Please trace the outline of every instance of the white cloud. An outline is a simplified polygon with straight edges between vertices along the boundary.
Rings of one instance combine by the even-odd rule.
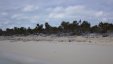
[[[51,13],[50,15],[49,13],[49,18],[53,18],[58,19],[59,18],[63,18],[65,14],[61,13]]]
[[[22,21],[26,20],[29,21],[33,23],[37,22],[39,20],[39,16],[35,15],[30,15],[30,16],[23,14],[15,14],[11,16],[11,19],[15,20],[13,19],[20,21],[24,20]]]
[[[22,10],[22,11],[27,12],[33,11],[39,9],[39,7],[32,5],[26,5]]]
[[[85,10],[85,6],[82,6],[82,5],[77,5],[77,6],[68,6],[68,7],[57,7],[53,9],[53,11],[49,14],[49,18],[55,18],[55,19],[58,19],[58,18],[64,18],[65,16],[68,16],[69,17],[69,16],[73,16],[74,15],[75,16],[75,14],[82,14],[83,13],[83,11],[87,11]],[[85,13],[86,13],[86,12]]]
[[[95,16],[99,17],[105,14],[104,13],[103,11],[98,11],[100,12],[95,13]]]
[[[94,10],[90,9],[85,6],[81,5],[75,5],[75,6],[61,7],[57,7],[50,10],[52,10],[49,15],[48,18],[53,19],[60,19],[65,18],[63,19],[68,18],[77,18],[81,19],[81,18],[85,19],[89,19],[93,18],[97,19],[101,18],[105,19],[103,18],[109,16],[107,14],[109,13],[102,11],[98,10]]]
[[[72,14],[76,12],[77,13],[79,13],[83,11],[83,9],[84,11],[86,7],[82,5],[78,5],[74,6],[70,6],[66,8],[65,7],[65,12],[69,13],[67,14]]]
[[[97,23],[99,21],[109,21],[113,22],[112,19],[113,21],[113,13],[112,9],[113,10],[112,6],[113,4],[113,0],[101,0],[103,1],[97,0],[68,0],[64,1],[66,0],[59,0],[61,1],[55,0],[49,0],[51,1],[45,0],[37,0],[33,1],[29,0],[10,0],[12,1],[7,0],[7,2],[3,0],[0,0],[0,19],[1,17],[0,21],[0,25],[3,25],[4,28],[5,27],[8,25],[4,25],[5,24],[9,24],[9,25],[12,24],[17,25],[18,21],[20,24],[18,25],[23,24],[24,24],[23,26],[31,24],[31,22],[36,22],[38,21],[40,23],[47,21],[49,21],[54,24],[60,23],[60,21],[67,20],[65,21],[70,21],[74,19],[78,20],[81,19],[87,20],[93,22],[93,23]],[[8,5],[5,4],[7,3]],[[25,23],[22,22],[27,22]],[[4,24],[2,24],[3,22]]]
[[[11,19],[16,19],[19,20],[22,16],[23,18],[23,14],[15,14],[11,16]]]
[[[56,18],[57,20],[58,18],[63,18],[64,17],[64,10],[63,10],[64,9],[63,7],[57,7],[52,10],[51,8],[52,11],[51,11],[51,13],[49,14],[49,16],[48,16],[49,18]],[[49,8],[50,9],[50,8]]]

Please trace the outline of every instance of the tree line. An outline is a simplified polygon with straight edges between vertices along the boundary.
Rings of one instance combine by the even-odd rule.
[[[65,21],[61,22],[61,23],[58,27],[54,26],[51,26],[47,21],[44,25],[42,24],[37,24],[35,28],[31,29],[30,27],[27,28],[23,27],[17,28],[19,27],[15,27],[11,29],[12,28],[7,28],[4,32],[1,28],[0,31],[0,36],[4,36],[17,35],[25,35],[36,34],[34,35],[41,34],[62,34],[67,33],[71,35],[80,35],[90,33],[104,33],[113,32],[113,24],[111,23],[104,22],[100,22],[99,24],[92,26],[91,25],[88,21],[83,21],[79,20],[81,21],[74,21],[70,23],[71,22],[67,22]]]

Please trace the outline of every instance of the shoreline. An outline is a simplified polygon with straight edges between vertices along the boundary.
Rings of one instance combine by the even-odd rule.
[[[0,64],[93,64],[91,63],[98,64],[111,64],[113,63],[112,58],[113,60],[113,37],[107,36],[109,37],[103,37],[99,35],[93,37],[91,36],[65,36],[59,37],[54,35],[46,36],[29,35],[30,36],[0,36]]]
[[[113,45],[113,37],[111,35],[106,37],[104,37],[101,35],[96,35],[98,34],[94,35],[90,34],[91,35],[79,36],[63,36],[49,35],[35,35],[21,36],[0,36],[0,41],[4,41],[17,42],[22,41],[23,42],[27,42],[32,41],[41,42],[45,41],[53,43],[55,42],[62,43],[76,43],[91,44],[100,44],[104,45],[102,44],[109,45]]]
[[[23,64],[93,64],[91,63],[98,64],[111,64],[113,63],[112,58],[113,60],[113,46],[109,45],[98,44],[97,43],[93,45],[91,42],[90,44],[87,42],[66,42],[50,41],[52,42],[48,41],[26,41],[28,42],[18,41],[13,42],[6,40],[2,41],[0,41],[0,58],[2,61],[0,63],[7,62],[6,64],[20,64],[18,63]],[[80,38],[82,37],[78,37],[76,38]],[[65,38],[67,38],[66,36]],[[8,61],[9,60],[11,61]]]

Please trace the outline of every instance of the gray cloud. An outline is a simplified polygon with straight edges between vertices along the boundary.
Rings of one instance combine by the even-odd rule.
[[[79,20],[80,19],[88,20],[89,21],[93,24],[95,24],[99,22],[100,21],[106,21],[113,22],[113,10],[112,6],[113,4],[113,0],[0,0],[0,28],[4,28],[18,26],[18,27],[21,26],[26,26],[24,27],[31,26],[32,28],[33,24],[35,27],[35,23],[43,23],[47,21],[53,25],[59,24],[61,21],[65,20],[70,21],[75,19]]]

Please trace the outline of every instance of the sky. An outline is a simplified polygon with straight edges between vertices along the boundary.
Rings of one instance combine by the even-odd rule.
[[[82,20],[86,20],[88,21],[93,25],[97,24],[102,21],[104,22],[108,22],[113,23],[113,0],[0,0],[0,28],[4,29],[7,28],[19,27],[23,26],[24,27],[35,27],[37,23],[41,24],[45,24],[43,23],[47,22],[52,25],[54,26],[58,26],[62,21],[66,21],[73,22],[71,21],[75,20],[79,21],[80,19]]]

